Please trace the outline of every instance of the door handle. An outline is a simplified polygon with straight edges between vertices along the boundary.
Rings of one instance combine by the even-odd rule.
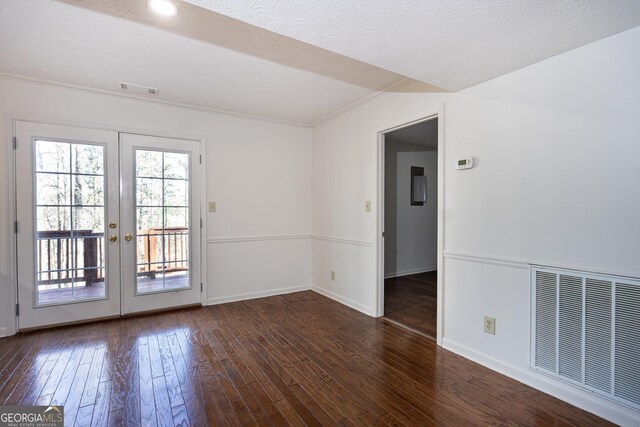
[[[132,239],[132,235],[130,234],[125,234],[124,239],[127,241],[131,241]]]
[[[116,242],[117,240],[117,236],[115,235],[110,235],[109,238],[110,242]]]

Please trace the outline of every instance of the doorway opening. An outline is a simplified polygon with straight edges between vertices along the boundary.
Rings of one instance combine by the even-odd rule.
[[[382,152],[384,159],[382,179],[383,221],[382,258],[383,272],[383,307],[384,318],[436,339],[438,334],[438,267],[439,247],[438,243],[439,189],[439,159],[438,116],[385,132],[382,136]]]

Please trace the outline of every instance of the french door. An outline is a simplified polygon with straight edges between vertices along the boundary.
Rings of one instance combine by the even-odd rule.
[[[200,213],[199,196],[200,168],[197,142],[126,134],[116,132],[52,125],[16,121],[16,181],[19,330],[115,316],[200,302]]]
[[[123,314],[199,303],[201,294],[200,275],[200,171],[198,142],[121,133],[121,218],[123,234],[122,248]]]

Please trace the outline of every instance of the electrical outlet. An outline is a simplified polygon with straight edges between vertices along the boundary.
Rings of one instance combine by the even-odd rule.
[[[216,202],[209,202],[208,207],[210,213],[215,213],[217,208],[216,206]]]
[[[334,281],[336,280],[336,275],[335,271],[332,270],[331,273],[331,280]]]
[[[365,201],[365,212],[367,212],[367,213],[371,212],[371,201]]]
[[[487,333],[494,335],[496,334],[496,319],[493,317],[488,316],[484,316],[484,332]]]

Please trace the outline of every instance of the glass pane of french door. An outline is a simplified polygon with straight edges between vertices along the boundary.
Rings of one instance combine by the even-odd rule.
[[[189,180],[190,154],[145,149],[134,149],[136,178],[134,191],[136,195],[136,243],[137,265],[136,290],[137,294],[187,288],[191,286],[189,280]]]
[[[122,249],[123,313],[131,313],[200,303],[200,196],[199,142],[194,141],[121,133],[120,140],[122,195],[121,201],[124,239]]]
[[[19,329],[23,329],[104,317],[120,315],[120,255],[118,243],[109,241],[107,235],[117,236],[117,230],[108,229],[107,223],[112,223],[117,227],[119,212],[118,134],[114,132],[18,121],[15,125],[17,142],[16,157],[16,193],[18,228],[18,297],[20,312],[18,319]]]
[[[105,262],[105,165],[105,145],[58,141],[36,138],[34,142],[35,148],[36,251],[36,305],[70,302],[82,300],[103,298],[107,297]]]

